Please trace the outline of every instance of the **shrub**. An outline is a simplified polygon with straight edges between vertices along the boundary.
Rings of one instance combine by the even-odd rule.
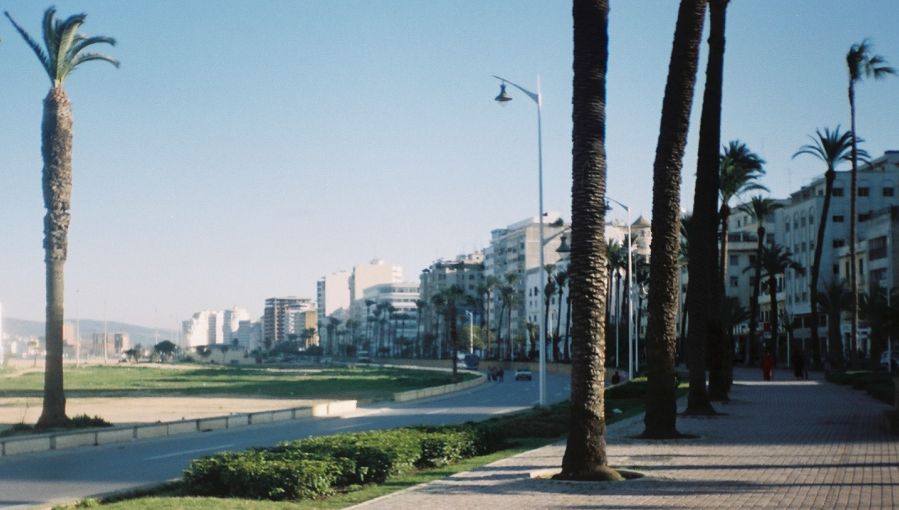
[[[321,458],[342,459],[344,469],[352,466],[352,472],[341,472],[338,481],[340,485],[347,485],[373,483],[383,483],[389,476],[412,470],[420,456],[422,432],[405,428],[383,431],[364,432],[312,438],[282,444],[278,449],[279,452],[300,452]]]
[[[112,427],[113,425],[104,419],[98,416],[91,417],[86,414],[75,416],[69,419],[66,428],[83,428],[106,427]]]
[[[421,442],[421,454],[417,464],[423,467],[437,467],[455,463],[465,458],[474,456],[476,447],[473,441],[474,435],[464,430],[447,431],[428,432],[424,435]]]
[[[304,458],[287,459],[266,450],[250,450],[240,453],[226,453],[194,460],[184,473],[184,491],[193,495],[279,500],[312,499],[332,494],[338,471],[336,464],[327,460]]]

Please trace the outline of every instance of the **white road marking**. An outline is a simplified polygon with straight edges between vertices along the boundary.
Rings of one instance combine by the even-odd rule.
[[[207,451],[223,449],[234,446],[233,442],[232,444],[227,444],[214,446],[206,448],[189,450],[168,454],[150,457],[143,459],[146,460],[157,460],[174,457]]]

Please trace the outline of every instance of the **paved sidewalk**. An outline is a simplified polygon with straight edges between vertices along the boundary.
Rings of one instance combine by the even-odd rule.
[[[738,370],[731,403],[715,406],[726,415],[713,418],[678,417],[679,431],[700,436],[696,439],[649,441],[633,438],[643,430],[642,416],[616,423],[609,428],[608,449],[612,465],[641,471],[648,476],[638,480],[610,483],[560,482],[530,477],[560,467],[565,444],[544,447],[467,472],[357,505],[355,509],[424,510],[447,509],[484,510],[562,508],[772,508],[795,509],[820,508],[899,508],[899,438],[883,433],[879,424],[884,405],[860,391],[816,380],[790,381],[788,371],[778,371],[774,382],[763,382],[757,370]]]

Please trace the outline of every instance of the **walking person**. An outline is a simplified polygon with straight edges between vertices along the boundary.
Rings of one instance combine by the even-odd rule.
[[[793,349],[793,353],[791,357],[791,361],[793,368],[795,379],[800,380],[804,378],[806,374],[805,370],[804,355],[798,347]]]
[[[771,381],[775,364],[775,359],[769,350],[766,350],[764,355],[762,359],[761,367],[763,372],[763,377],[765,381]]]

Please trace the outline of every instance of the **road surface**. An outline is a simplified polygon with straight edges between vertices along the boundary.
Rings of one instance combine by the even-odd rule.
[[[240,428],[94,447],[87,447],[0,458],[0,509],[16,509],[72,502],[95,495],[136,488],[177,478],[193,458],[228,450],[241,450],[249,447],[274,445],[280,442],[309,436],[416,425],[450,424],[482,419],[531,407],[537,404],[538,387],[536,373],[533,381],[515,381],[509,376],[502,383],[488,382],[469,391],[428,400],[400,403],[386,402],[363,405],[351,413],[337,418],[313,418]],[[547,373],[547,401],[551,403],[567,399],[570,392],[569,377]]]

